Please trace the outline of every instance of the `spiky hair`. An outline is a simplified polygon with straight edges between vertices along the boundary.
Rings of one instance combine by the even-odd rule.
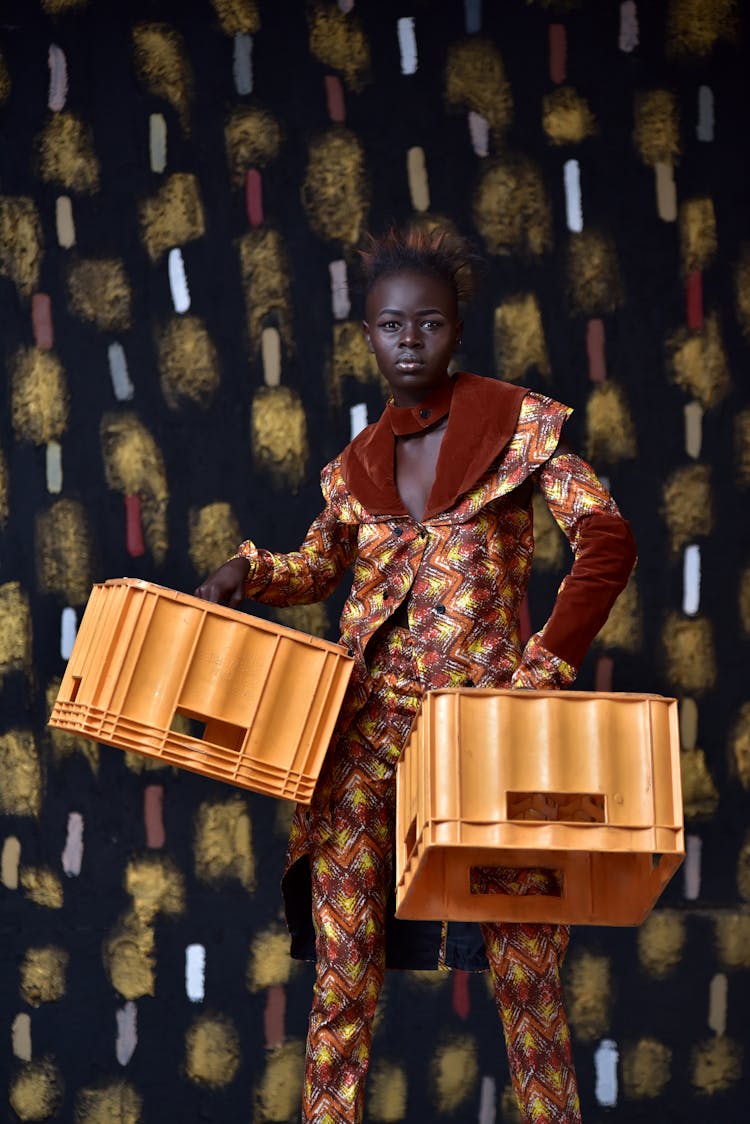
[[[476,292],[482,260],[467,240],[448,227],[427,228],[422,226],[411,225],[402,229],[392,226],[380,237],[368,235],[367,245],[359,251],[365,280],[365,293],[369,294],[374,285],[382,278],[405,272],[413,272],[438,277],[453,288],[458,302],[462,304],[470,301]]]

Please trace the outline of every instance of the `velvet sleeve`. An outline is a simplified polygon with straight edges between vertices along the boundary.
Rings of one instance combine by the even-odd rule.
[[[624,588],[636,559],[635,543],[629,525],[622,517],[614,501],[587,463],[567,448],[562,448],[536,473],[536,482],[554,518],[567,537],[573,552],[573,566],[561,584],[552,613],[544,627],[529,640],[513,680],[513,686],[542,688],[567,686],[573,680],[590,644],[603,625],[615,601]]]

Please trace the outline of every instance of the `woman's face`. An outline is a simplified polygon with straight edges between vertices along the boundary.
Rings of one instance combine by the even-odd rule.
[[[440,278],[417,272],[403,272],[381,278],[372,288],[367,298],[363,329],[370,351],[374,353],[379,369],[390,385],[396,405],[403,406],[417,405],[448,378],[448,365],[461,336],[463,324],[458,315],[456,296],[451,286]]]

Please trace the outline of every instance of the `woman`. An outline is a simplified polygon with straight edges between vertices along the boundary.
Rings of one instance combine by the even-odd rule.
[[[561,688],[572,683],[581,660],[627,580],[636,556],[630,530],[592,470],[560,439],[569,408],[520,387],[464,373],[451,377],[448,366],[463,332],[458,306],[472,284],[472,255],[463,241],[445,231],[430,234],[414,229],[373,240],[363,257],[367,281],[365,337],[393,394],[380,420],[363,431],[321,474],[325,507],[296,553],[272,555],[246,540],[232,559],[204,582],[197,595],[236,605],[245,597],[280,606],[327,598],[350,565],[354,567],[353,586],[341,616],[341,640],[355,655],[355,669],[312,804],[296,809],[283,882],[294,956],[308,955],[313,935],[317,975],[308,1035],[302,1119],[309,1124],[352,1124],[362,1119],[374,1011],[386,966],[490,968],[522,1121],[578,1123],[580,1109],[559,973],[569,930],[554,925],[490,924],[476,925],[402,922],[392,919],[396,764],[425,689],[459,686]],[[519,620],[533,555],[532,495],[536,485],[571,543],[575,561],[544,628],[521,646]],[[508,893],[545,892],[543,871],[514,871],[499,888]]]

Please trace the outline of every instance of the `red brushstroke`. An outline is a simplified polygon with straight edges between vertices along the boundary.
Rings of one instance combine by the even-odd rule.
[[[686,313],[687,325],[690,330],[700,330],[703,326],[702,275],[700,271],[694,271],[688,275],[686,294]]]
[[[532,630],[530,610],[528,596],[524,595],[520,610],[520,637],[521,643],[525,645],[532,634]]]
[[[565,82],[567,75],[567,41],[565,25],[554,23],[549,26],[549,68],[551,81],[557,84],[561,84]]]
[[[277,985],[269,987],[264,1014],[264,1028],[265,1046],[270,1049],[282,1045],[285,1038],[285,1027],[286,993],[282,986]]]
[[[595,690],[609,693],[612,691],[614,660],[608,656],[600,656],[597,661],[595,671]]]
[[[589,369],[589,377],[592,382],[602,382],[606,380],[605,337],[604,322],[600,319],[592,319],[588,321],[586,333],[586,341]]]
[[[260,173],[257,169],[251,168],[247,171],[245,188],[247,217],[252,228],[256,229],[262,225],[264,220],[262,194],[262,181]]]
[[[42,293],[37,293],[32,296],[31,308],[33,336],[36,346],[42,350],[50,350],[54,344],[54,336],[51,312],[51,303],[49,295]]]
[[[456,968],[453,972],[453,982],[452,1003],[453,1009],[457,1016],[463,1020],[468,1018],[470,1011],[469,980],[470,973]]]
[[[147,848],[157,849],[163,847],[166,839],[163,817],[163,803],[164,789],[162,785],[148,785],[144,792],[144,818]]]
[[[332,121],[336,123],[344,123],[346,118],[346,110],[343,89],[340,79],[336,76],[332,75],[326,75],[324,79],[327,107],[329,116]]]
[[[145,546],[142,532],[141,519],[141,503],[139,495],[125,495],[126,519],[126,550],[131,557],[141,557],[145,552]]]

